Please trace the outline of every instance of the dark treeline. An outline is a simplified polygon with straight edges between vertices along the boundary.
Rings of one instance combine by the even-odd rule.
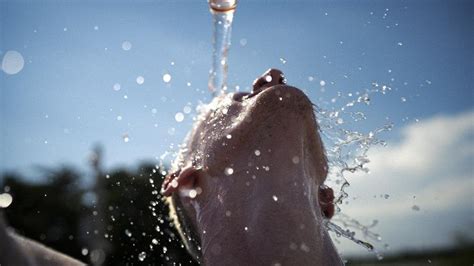
[[[84,185],[86,177],[72,168],[65,167],[44,171],[38,174],[39,178],[26,178],[17,173],[4,173],[0,180],[0,188],[12,195],[14,201],[4,212],[8,223],[20,234],[35,240],[89,264],[98,265],[132,265],[136,264],[157,265],[191,265],[196,264],[186,252],[167,215],[167,209],[159,193],[163,176],[160,169],[151,164],[144,164],[133,170],[119,169],[102,173],[96,166],[95,173],[95,185],[88,186]],[[26,180],[41,180],[32,183]]]

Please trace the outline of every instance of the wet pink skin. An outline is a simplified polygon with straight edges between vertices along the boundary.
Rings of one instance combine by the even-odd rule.
[[[327,166],[322,143],[319,136],[311,102],[300,89],[285,85],[282,72],[272,68],[255,81],[252,93],[225,94],[215,98],[202,113],[189,135],[183,149],[173,165],[173,173],[163,183],[163,195],[168,196],[178,192],[185,209],[198,231],[201,241],[204,265],[343,265],[323,224],[324,218],[331,218],[334,213],[334,198],[332,189],[322,186],[327,174]]]

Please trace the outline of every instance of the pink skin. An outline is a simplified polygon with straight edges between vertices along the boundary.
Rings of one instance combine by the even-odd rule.
[[[201,115],[188,137],[186,144],[174,164],[174,173],[165,180],[162,193],[167,196],[178,191],[185,210],[198,230],[201,241],[204,265],[342,265],[341,261],[323,224],[323,217],[331,218],[334,213],[333,190],[322,186],[327,174],[327,167],[322,143],[319,136],[311,102],[299,89],[284,85],[283,75],[280,70],[272,69],[256,80],[251,94],[240,93],[217,96]]]

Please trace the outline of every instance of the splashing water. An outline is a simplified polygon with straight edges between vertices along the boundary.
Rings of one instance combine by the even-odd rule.
[[[373,251],[374,249],[373,245],[367,242],[363,241],[360,240],[354,237],[355,233],[350,231],[351,230],[345,230],[341,227],[329,221],[326,221],[325,224],[326,228],[331,231],[335,232],[337,236],[343,236],[356,243],[366,248],[370,251]]]
[[[339,108],[334,108],[338,98],[333,98],[330,104],[331,110],[316,107],[316,113],[321,135],[325,144],[329,168],[326,183],[337,192],[334,202],[336,205],[336,215],[331,221],[325,221],[326,228],[338,237],[344,237],[357,244],[376,254],[377,258],[383,258],[371,242],[376,241],[382,241],[380,235],[372,231],[377,224],[377,219],[371,225],[365,225],[343,213],[340,206],[348,196],[345,189],[350,186],[345,174],[360,172],[369,173],[369,168],[365,165],[370,162],[367,152],[375,146],[379,145],[386,146],[385,142],[379,139],[379,135],[384,132],[392,130],[394,124],[388,123],[367,133],[363,133],[345,128],[349,122],[358,122],[368,119],[363,112],[355,111],[356,105],[361,105],[366,106],[370,105],[372,95],[378,93],[384,95],[392,90],[389,86],[373,83],[372,88],[364,91],[355,93],[354,98],[350,100]],[[354,236],[359,232],[366,241],[361,240]],[[339,98],[343,98],[341,94],[338,94]]]
[[[214,30],[213,37],[213,42],[212,67],[210,72],[208,87],[214,97],[218,91],[223,92],[227,91],[228,54],[231,43],[231,31],[234,13],[237,3],[235,0],[211,0],[209,3],[213,19],[213,26]]]

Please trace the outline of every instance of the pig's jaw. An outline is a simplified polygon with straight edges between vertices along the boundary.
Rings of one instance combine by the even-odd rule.
[[[233,178],[245,181],[248,190],[237,194],[226,186],[217,188],[216,201],[208,202],[198,206],[197,214],[198,226],[200,234],[204,265],[279,265],[336,265],[341,263],[323,224],[323,218],[320,212],[317,199],[317,191],[318,185],[305,175],[308,171],[302,166],[276,165],[271,163],[269,171],[252,171],[236,169]],[[215,178],[226,178],[226,175]]]
[[[276,86],[262,92],[256,97],[241,104],[222,99],[226,112],[223,116],[218,108],[215,117],[208,116],[194,128],[187,145],[189,151],[182,154],[180,168],[192,161],[204,169],[201,184],[202,194],[184,204],[187,211],[194,219],[195,226],[199,232],[203,256],[202,261],[208,265],[337,265],[341,262],[323,225],[323,220],[318,203],[318,186],[325,180],[325,161],[321,142],[317,133],[311,104],[301,91],[287,86]]]

